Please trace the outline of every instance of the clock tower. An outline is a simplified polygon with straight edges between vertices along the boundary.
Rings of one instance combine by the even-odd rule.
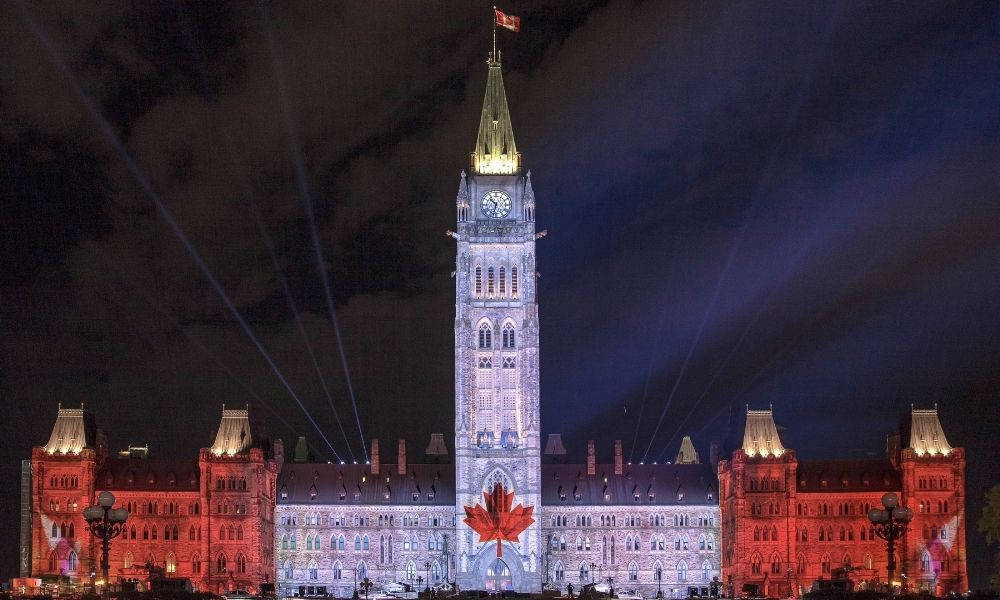
[[[535,274],[535,200],[529,173],[522,170],[521,154],[516,149],[503,83],[499,55],[494,51],[488,59],[488,76],[480,123],[468,175],[463,170],[456,200],[457,220],[456,311],[455,325],[456,493],[456,579],[461,589],[541,591],[543,563],[540,522],[539,335]],[[535,522],[519,535],[517,543],[504,541],[499,559],[495,542],[480,543],[478,534],[463,522],[464,507],[483,503],[483,491],[491,491],[497,482],[515,494],[514,503],[535,507]]]

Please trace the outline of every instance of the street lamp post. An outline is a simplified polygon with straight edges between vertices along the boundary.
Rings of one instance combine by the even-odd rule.
[[[425,578],[426,584],[425,592],[429,592],[430,590],[429,586],[430,580],[429,572],[431,567],[431,563],[429,561],[425,561],[424,565],[425,569]]]
[[[613,586],[613,576],[609,576],[605,578],[609,586],[609,593],[610,597],[614,598],[615,592]]]
[[[115,498],[111,492],[105,491],[98,496],[98,504],[86,508],[83,512],[90,533],[101,541],[102,556],[101,563],[102,576],[104,580],[103,597],[107,600],[109,596],[109,563],[110,541],[122,533],[125,528],[125,523],[130,514],[123,508],[113,509]]]
[[[595,572],[597,568],[597,567],[596,563],[592,562],[590,565],[590,572],[592,580],[592,583],[596,582],[595,581]]]
[[[908,525],[912,518],[912,511],[906,507],[899,507],[899,498],[894,492],[887,492],[881,499],[884,508],[880,509],[876,507],[868,511],[868,518],[874,527],[876,535],[887,541],[887,548],[888,560],[887,565],[889,590],[892,594],[894,576],[896,568],[895,557],[895,542],[905,535]]]

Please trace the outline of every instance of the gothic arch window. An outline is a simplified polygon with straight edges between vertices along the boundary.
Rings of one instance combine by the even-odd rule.
[[[492,266],[487,269],[487,297],[493,298],[495,293],[495,282],[494,269]]]
[[[781,560],[778,554],[773,554],[771,560],[771,574],[777,575],[781,575]]]
[[[751,574],[756,575],[760,575],[762,571],[762,559],[760,555],[755,553],[751,558]]]
[[[702,564],[702,582],[707,584],[710,580],[712,567],[709,560],[704,560]]]
[[[361,581],[367,577],[367,566],[365,562],[361,561],[358,565],[357,570],[358,568],[358,577]]]
[[[778,532],[776,526],[772,526],[771,533],[771,541],[778,541]]]
[[[498,483],[509,493],[514,491],[514,487],[512,481],[502,469],[496,467],[484,481],[483,491],[493,492],[493,491]]]
[[[498,285],[499,297],[503,298],[506,294],[506,270],[504,266],[500,266],[499,269],[499,274]]]
[[[584,582],[589,581],[590,577],[589,565],[585,562],[582,562],[579,567],[579,581]]]
[[[71,550],[68,556],[68,571],[71,573],[77,571],[78,561],[78,556],[75,550]]]
[[[931,571],[931,558],[930,553],[926,550],[924,550],[921,556],[920,563],[920,567],[921,571],[926,573]]]
[[[338,580],[342,579],[343,570],[341,562],[338,560],[334,562],[332,569],[332,577],[334,580]]]
[[[699,550],[706,550],[706,544],[707,546],[706,538],[702,533],[699,538]]]
[[[291,561],[285,561],[283,567],[284,579],[293,579],[293,569]]]
[[[556,581],[563,581],[565,577],[565,572],[563,563],[561,561],[557,561],[554,568],[554,574]]]
[[[346,549],[346,540],[345,536],[342,534],[338,537],[337,542],[337,550],[338,550],[342,551]]]
[[[370,539],[368,535],[364,535],[363,540],[363,550],[367,550],[366,551],[370,549]]]
[[[515,340],[515,330],[513,324],[508,322],[503,326],[502,335],[502,347],[505,349],[511,349],[516,347]]]
[[[687,574],[688,568],[686,562],[682,560],[678,563],[677,572],[678,581],[683,582],[687,581]]]
[[[58,567],[58,558],[56,553],[54,550],[50,552],[48,558],[48,571],[56,571]]]
[[[246,573],[246,557],[242,554],[238,554],[236,560],[236,565],[237,573],[243,574]]]
[[[803,554],[799,554],[797,558],[797,563],[796,570],[797,574],[801,575],[805,573],[805,558]]]
[[[475,269],[475,295],[478,299],[482,297],[482,267],[477,265]]]
[[[478,345],[480,349],[492,349],[492,328],[490,324],[486,322],[480,324],[478,331]]]
[[[175,573],[177,569],[177,560],[175,555],[171,552],[167,554],[165,561],[165,568],[167,573]]]
[[[286,550],[289,549],[289,541],[288,536],[287,534],[283,534],[281,538],[280,546],[282,550]]]
[[[226,573],[228,569],[228,563],[226,555],[223,553],[217,554],[216,568],[217,566],[216,573]]]
[[[405,569],[406,579],[410,581],[415,580],[415,564],[412,560],[407,562]]]
[[[361,549],[361,539],[360,535],[356,534],[354,538],[354,550],[356,551],[360,551]]]
[[[307,566],[307,571],[308,579],[312,581],[318,580],[318,567],[316,561],[310,561]]]
[[[512,298],[518,298],[519,289],[518,282],[518,270],[516,266],[511,267],[511,294]]]
[[[824,554],[821,560],[821,570],[823,574],[830,574],[831,572],[832,562],[829,554]]]
[[[628,573],[629,581],[638,581],[638,565],[634,561],[629,563],[628,568]]]
[[[867,553],[864,558],[864,565],[866,569],[872,569],[873,567],[873,559],[871,554]]]

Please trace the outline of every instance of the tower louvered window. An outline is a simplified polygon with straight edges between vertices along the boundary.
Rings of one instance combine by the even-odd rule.
[[[518,272],[517,267],[511,267],[511,294],[512,298],[518,298]]]
[[[499,297],[505,297],[506,291],[506,274],[505,267],[501,266],[499,269],[499,279],[498,283],[499,289]]]
[[[475,270],[475,295],[478,299],[482,297],[482,267],[477,266]]]
[[[494,297],[495,289],[495,285],[494,270],[492,266],[487,269],[487,295],[490,299]]]

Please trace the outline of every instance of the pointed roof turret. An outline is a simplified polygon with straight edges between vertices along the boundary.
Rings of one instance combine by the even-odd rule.
[[[751,410],[748,407],[746,423],[742,448],[749,457],[780,457],[785,451],[778,434],[777,428],[774,422],[772,410]]]
[[[232,456],[246,451],[251,445],[252,439],[249,418],[249,409],[226,409],[223,405],[222,416],[215,440],[210,451],[217,456],[223,455]]]
[[[684,436],[682,440],[680,448],[675,461],[676,464],[700,464],[699,456],[693,445],[693,443],[690,436]]]
[[[952,448],[946,438],[938,416],[936,403],[933,409],[921,409],[911,408],[910,433],[909,447],[913,449],[918,456],[930,455],[935,456],[939,455],[946,456],[951,452]]]
[[[87,426],[83,406],[77,409],[62,408],[60,403],[58,409],[57,418],[48,442],[44,447],[47,454],[79,454],[84,448],[89,446],[87,436]]]
[[[502,77],[499,53],[493,52],[487,62],[489,68],[484,100],[475,149],[471,155],[473,173],[483,175],[515,174],[519,172],[521,157],[516,149]]]

